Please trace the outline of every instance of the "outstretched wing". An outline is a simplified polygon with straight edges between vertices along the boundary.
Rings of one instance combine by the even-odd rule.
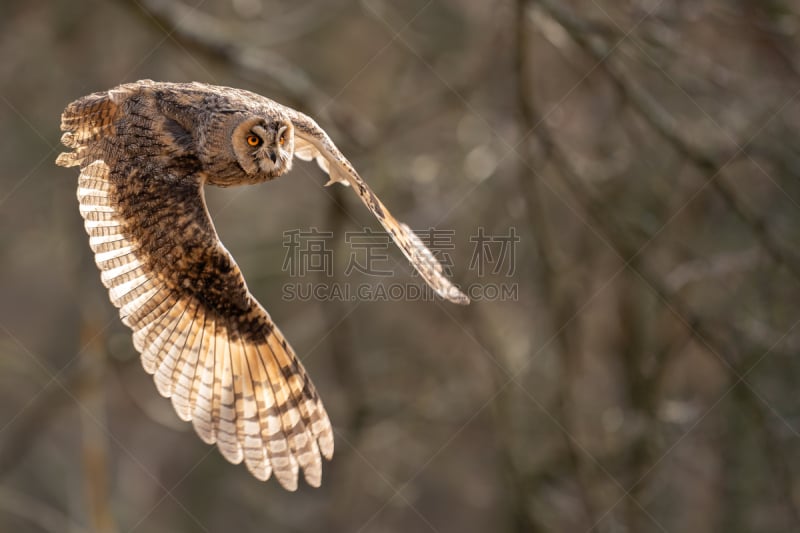
[[[330,458],[333,452],[332,428],[322,402],[291,347],[265,311],[249,293],[237,264],[220,242],[206,210],[201,180],[188,160],[169,166],[143,165],[126,150],[132,142],[147,150],[141,137],[135,137],[143,117],[125,113],[126,95],[119,92],[93,94],[68,106],[62,117],[63,143],[74,151],[61,154],[56,162],[63,166],[81,166],[77,197],[101,277],[125,325],[133,329],[133,341],[146,371],[153,374],[159,393],[170,398],[181,419],[192,422],[201,439],[210,444],[216,443],[225,458],[235,464],[243,461],[256,477],[265,481],[273,473],[286,490],[296,490],[299,467],[310,485],[319,486],[321,479],[321,455]]]
[[[328,174],[330,179],[327,185],[336,182],[351,186],[367,207],[377,218],[415,268],[432,289],[443,298],[458,304],[468,304],[470,299],[445,277],[442,266],[432,253],[412,230],[405,224],[395,219],[385,206],[359,175],[351,164],[338,149],[324,131],[308,116],[287,108],[287,113],[291,118],[295,128],[294,155],[300,159],[308,161],[313,159]]]

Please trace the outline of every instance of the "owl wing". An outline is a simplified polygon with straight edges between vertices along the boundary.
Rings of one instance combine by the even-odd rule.
[[[145,170],[134,165],[127,148],[135,141],[117,128],[118,105],[105,93],[97,93],[69,105],[62,118],[63,143],[75,151],[61,154],[56,164],[81,167],[77,195],[92,250],[113,304],[119,308],[123,323],[133,330],[133,341],[146,371],[153,375],[160,394],[171,399],[179,418],[192,422],[199,436],[209,444],[216,443],[224,458],[237,465],[241,460],[258,479],[267,480],[272,473],[287,490],[296,490],[299,467],[310,485],[318,487],[321,481],[321,454],[330,460],[333,453],[333,436],[329,419],[316,391],[296,355],[270,317],[248,291],[238,266],[219,240],[205,206],[201,178],[193,174],[190,161],[172,168],[161,167]]]
[[[351,186],[366,206],[377,218],[415,268],[432,289],[443,298],[458,304],[468,304],[470,299],[445,277],[442,266],[429,249],[409,227],[395,219],[385,206],[334,144],[326,133],[308,116],[287,108],[287,113],[291,118],[295,128],[294,155],[300,159],[308,161],[313,159],[329,176],[328,185],[336,182]]]

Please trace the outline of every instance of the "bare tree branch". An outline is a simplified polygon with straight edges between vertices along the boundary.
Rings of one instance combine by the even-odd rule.
[[[617,88],[643,119],[679,153],[704,173],[706,179],[734,213],[748,226],[775,262],[784,266],[800,281],[800,262],[795,253],[770,232],[764,217],[751,211],[733,187],[727,184],[725,178],[725,167],[749,144],[749,140],[736,142],[730,154],[725,156],[713,155],[703,150],[686,138],[679,123],[642,87],[633,80],[631,76],[610,57],[611,44],[597,38],[588,36],[582,30],[581,20],[552,0],[535,0],[541,7],[568,32],[573,41],[598,62],[599,68],[603,69]],[[758,132],[765,123],[764,119],[757,122]],[[767,121],[772,118],[773,111],[766,117]]]
[[[339,103],[331,107],[331,98],[317,86],[307,72],[282,56],[263,45],[251,45],[249,40],[241,40],[242,28],[228,30],[226,25],[199,10],[171,0],[126,0],[151,23],[155,22],[163,30],[174,34],[184,42],[232,66],[241,77],[259,85],[274,84],[286,93],[294,104],[332,124],[337,131],[359,144],[366,144],[376,133],[375,128],[365,120],[362,114]]]

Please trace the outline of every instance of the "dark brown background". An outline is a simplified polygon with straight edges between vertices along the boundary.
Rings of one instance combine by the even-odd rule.
[[[800,357],[800,259],[797,246],[800,235],[800,11],[789,0],[584,0],[310,1],[132,1],[4,0],[0,10],[0,531],[302,531],[783,532],[800,530]],[[341,276],[350,253],[342,234],[377,225],[347,189],[320,187],[325,179],[314,165],[300,163],[289,176],[259,187],[207,191],[219,232],[245,272],[250,286],[296,346],[325,400],[336,430],[336,456],[325,468],[322,489],[286,493],[273,481],[263,485],[201,442],[152,386],[98,279],[77,209],[75,171],[55,167],[62,107],[79,96],[139,78],[200,81],[248,88],[315,116],[397,216],[414,227],[454,230],[454,275],[461,285],[508,283],[519,287],[515,301],[477,301],[467,308],[436,302],[283,301],[285,283],[375,281]],[[313,227],[334,232],[335,278],[293,277],[283,270],[283,231]],[[520,237],[512,276],[479,274],[468,267],[478,227],[495,236],[515,228]],[[393,249],[398,282],[416,283]]]

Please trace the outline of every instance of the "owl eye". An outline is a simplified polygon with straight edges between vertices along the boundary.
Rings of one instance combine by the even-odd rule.
[[[251,134],[247,136],[246,141],[248,145],[254,147],[258,146],[262,143],[262,139],[258,136],[253,134]]]
[[[288,125],[284,123],[278,130],[278,142],[279,146],[283,147],[286,143],[287,141],[287,137]]]

